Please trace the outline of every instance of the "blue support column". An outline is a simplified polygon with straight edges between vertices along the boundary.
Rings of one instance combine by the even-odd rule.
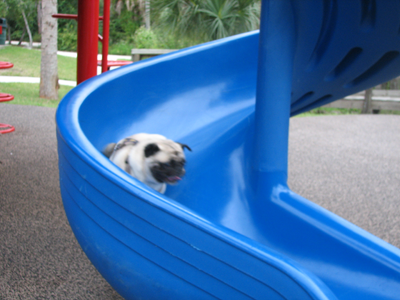
[[[257,181],[265,187],[277,184],[277,183],[286,185],[288,161],[288,139],[292,81],[293,64],[295,44],[295,28],[291,0],[263,0],[262,5],[257,86],[255,122],[255,138],[253,158],[253,169],[256,173]]]

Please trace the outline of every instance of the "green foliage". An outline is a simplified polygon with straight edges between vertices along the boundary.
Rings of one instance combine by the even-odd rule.
[[[259,26],[261,0],[164,0],[152,0],[152,18],[157,26],[176,36],[184,36],[197,42],[201,42],[213,40],[248,31],[257,29]]]
[[[62,28],[58,33],[58,50],[65,51],[77,51],[77,30],[76,26],[73,26],[73,24],[66,24],[66,27]]]
[[[185,36],[178,36],[170,34],[168,34],[168,32],[163,31],[160,29],[155,29],[154,31],[156,34],[158,38],[158,45],[160,49],[180,49],[195,45],[197,42]]]
[[[125,41],[120,41],[109,45],[109,53],[117,55],[131,55],[131,49],[133,48],[133,44],[131,41],[130,43]],[[101,53],[102,44],[100,42],[99,45],[99,53]]]
[[[15,25],[14,30],[11,30],[11,39],[14,40],[18,40],[16,41],[20,40],[21,37],[23,32],[23,29],[19,29],[19,26],[17,25]],[[24,39],[26,41],[28,41],[28,35],[25,34]],[[12,28],[14,27],[11,27],[11,23],[10,26],[9,24],[10,28]],[[7,37],[8,39],[8,36]]]
[[[5,16],[5,14],[7,10],[7,5],[5,1],[4,0],[0,0],[0,12],[2,12],[0,17],[3,17],[3,13]]]
[[[77,47],[77,21],[72,19],[62,19],[58,19],[58,50],[65,51],[76,51]],[[58,0],[57,4],[58,6],[58,13],[67,14],[77,15],[78,0]]]
[[[40,34],[36,32],[37,33],[33,33],[32,36],[33,42],[41,42],[41,36]]]
[[[146,48],[182,48],[210,40],[254,29],[259,26],[259,20],[260,0],[151,0],[152,20],[152,30],[148,32],[142,28],[144,10],[143,1],[137,1],[111,0],[109,53],[130,55],[130,49],[135,47]],[[25,11],[33,37],[34,41],[40,41],[41,37],[38,31],[37,6],[39,0],[0,0],[0,9],[2,16],[7,18],[7,23],[11,30],[11,38],[18,41],[23,34],[25,26],[22,14],[22,8]],[[58,50],[77,51],[77,21],[68,19],[58,19]],[[66,14],[77,14],[78,0],[58,0],[58,12]],[[100,16],[103,10],[103,1],[100,1]],[[99,22],[99,33],[102,34],[102,22]],[[29,35],[25,34],[24,41],[28,40]]]
[[[158,47],[158,39],[155,33],[150,29],[147,29],[143,26],[136,30],[133,40],[134,40],[134,44],[136,48],[144,48],[153,49]]]
[[[7,18],[7,25],[11,30],[11,38],[18,41],[21,37],[25,29],[25,24],[24,20],[22,16],[22,9],[25,12],[32,35],[38,31],[37,16],[37,11],[36,9],[37,1],[33,0],[0,0],[1,5],[0,7],[1,16]],[[29,40],[27,32],[24,37],[25,42]],[[1,7],[6,7],[3,11]]]
[[[78,1],[79,0],[58,0],[57,3],[58,8],[57,9],[58,13],[67,14],[72,14],[77,15]],[[59,31],[65,29],[63,28],[73,26],[76,28],[78,23],[74,20],[70,19],[58,19],[58,25]]]
[[[110,38],[110,44],[117,43],[121,41],[129,42],[133,42],[133,36],[136,30],[140,27],[141,23],[134,11],[128,11],[126,10],[122,11],[120,15],[113,9],[111,11],[109,32]]]

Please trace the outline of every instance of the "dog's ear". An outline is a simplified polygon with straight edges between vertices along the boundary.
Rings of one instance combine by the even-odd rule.
[[[160,149],[157,144],[153,143],[150,144],[149,144],[145,147],[144,151],[145,155],[146,158],[153,155],[159,151],[160,151]]]
[[[181,145],[182,149],[184,150],[186,148],[190,151],[192,151],[190,147],[188,145],[180,143],[177,144]]]
[[[107,158],[111,158],[110,157],[114,150],[114,148],[116,144],[117,143],[111,143],[109,144],[104,148],[102,152],[103,152],[103,153]]]

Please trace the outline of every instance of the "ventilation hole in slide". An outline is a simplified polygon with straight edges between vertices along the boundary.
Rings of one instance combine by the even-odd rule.
[[[392,51],[388,52],[384,55],[373,65],[366,71],[355,79],[344,86],[345,88],[349,88],[360,84],[371,78],[371,77],[375,75],[386,67],[394,60],[399,56],[399,52],[397,51]]]
[[[361,16],[360,25],[363,31],[369,31],[375,26],[376,18],[376,0],[361,0]]]
[[[323,0],[323,14],[322,19],[323,19],[321,28],[318,40],[311,56],[309,64],[307,67],[307,71],[311,71],[317,66],[327,49],[332,37],[334,31],[335,25],[337,22],[337,0]]]
[[[339,64],[325,77],[325,81],[332,81],[338,77],[350,67],[356,60],[360,55],[362,53],[362,49],[358,47],[351,49]]]
[[[296,104],[296,106],[300,105],[305,102],[314,95],[314,92],[311,91],[305,94],[301,97],[292,103],[292,105]]]

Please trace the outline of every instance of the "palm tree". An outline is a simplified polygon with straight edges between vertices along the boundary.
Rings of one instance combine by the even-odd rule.
[[[213,40],[256,29],[259,27],[261,0],[163,0],[151,0],[152,18],[157,28],[167,29],[171,33],[186,37],[200,42]]]

